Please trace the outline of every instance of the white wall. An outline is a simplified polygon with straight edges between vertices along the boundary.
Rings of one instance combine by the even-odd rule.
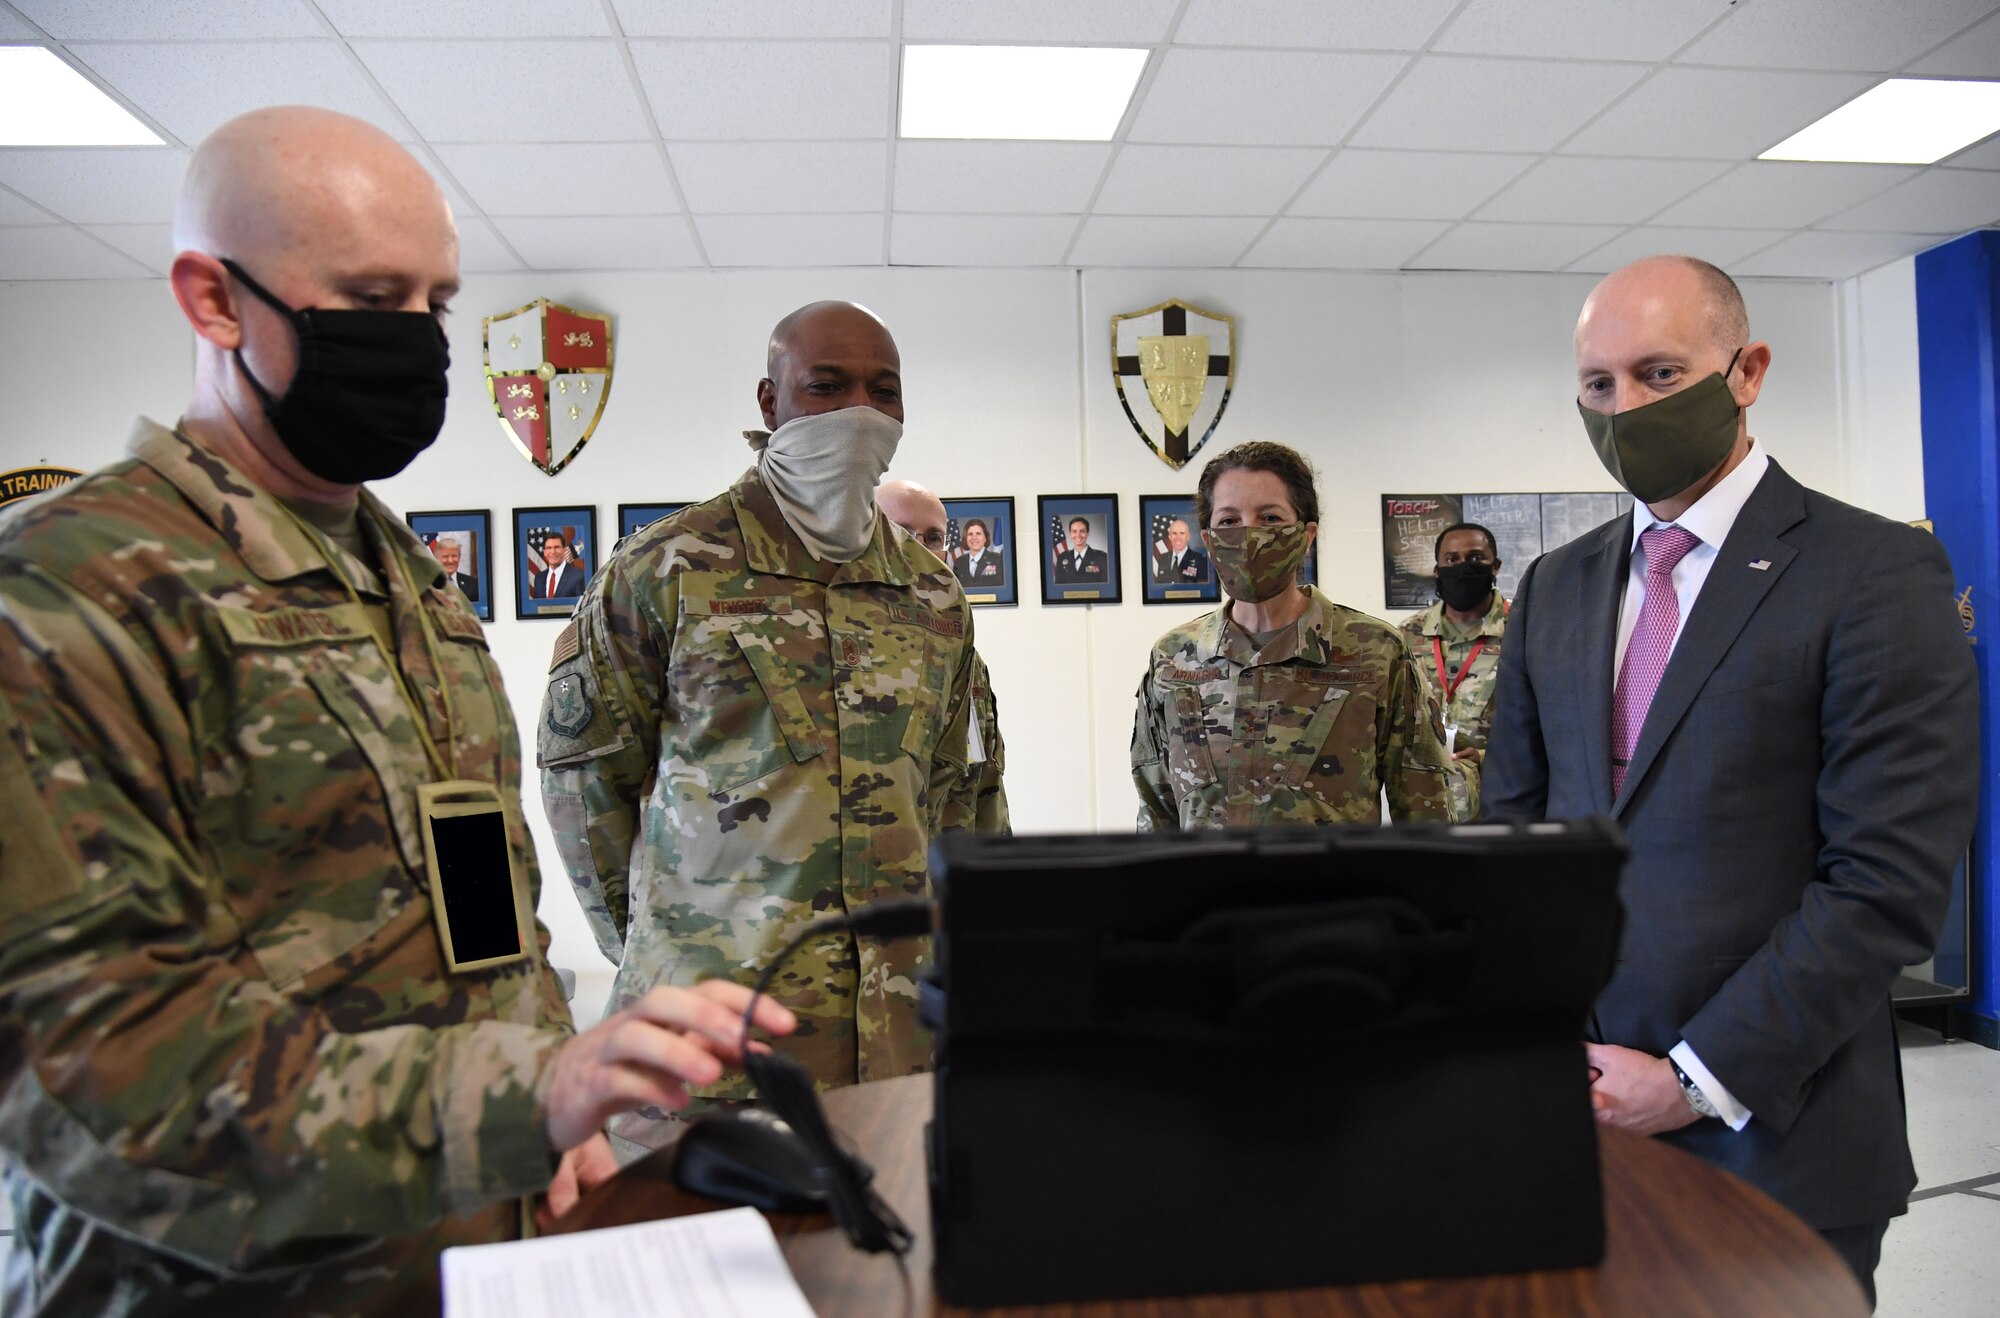
[[[1129,829],[1136,805],[1127,770],[1132,696],[1151,640],[1199,609],[1138,604],[1137,495],[1190,492],[1201,458],[1242,439],[1277,439],[1304,450],[1322,470],[1321,582],[1332,597],[1370,612],[1383,610],[1377,496],[1385,491],[1610,490],[1574,413],[1569,333],[1590,278],[1554,275],[848,270],[820,272],[472,277],[456,303],[452,411],[436,448],[377,491],[397,510],[490,507],[502,542],[512,506],[595,503],[602,545],[615,535],[616,504],[705,498],[725,488],[750,462],[738,432],[758,423],[753,393],[770,324],[796,305],[821,297],[855,298],[877,309],[902,347],[909,426],[893,472],[954,496],[1013,495],[1021,527],[1034,527],[1037,493],[1119,493],[1126,604],[1042,609],[1030,566],[1020,608],[977,610],[977,640],[993,671],[1009,748],[1009,794],[1020,831]],[[1920,447],[1907,413],[1915,395],[1914,316],[1877,315],[1911,279],[1907,269],[1840,286],[1778,281],[1745,284],[1754,329],[1778,354],[1753,429],[1774,455],[1805,483],[1902,518],[1921,515]],[[134,412],[171,421],[186,394],[191,344],[163,283],[0,284],[0,347],[17,383],[10,422],[0,434],[0,469],[46,461],[87,468],[118,457]],[[617,371],[604,420],[583,454],[553,481],[518,458],[489,409],[481,376],[480,319],[538,296],[617,315]],[[1132,434],[1109,380],[1108,318],[1171,296],[1236,316],[1240,335],[1237,388],[1216,439],[1184,472],[1170,470]],[[512,618],[512,561],[503,554],[492,644],[530,743],[557,623]],[[549,882],[542,913],[556,935],[557,962],[585,971],[578,1012],[593,1016],[610,977],[561,881]],[[526,802],[548,878],[560,878],[535,791]]]

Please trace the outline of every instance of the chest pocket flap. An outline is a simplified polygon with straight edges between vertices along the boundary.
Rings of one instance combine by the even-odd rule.
[[[705,633],[687,652],[685,668],[677,657],[673,681],[678,715],[686,732],[684,757],[706,777],[706,790],[715,796],[748,785],[788,764],[811,761],[825,750],[799,686],[799,676],[778,648],[812,625],[790,597],[772,596],[713,600],[683,595],[681,611]],[[824,637],[813,639],[814,646],[825,645]]]

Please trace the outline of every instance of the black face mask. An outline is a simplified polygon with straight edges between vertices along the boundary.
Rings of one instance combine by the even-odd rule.
[[[1437,592],[1448,607],[1463,612],[1488,606],[1496,579],[1494,567],[1485,563],[1468,560],[1436,569]]]
[[[261,401],[266,416],[289,452],[310,474],[337,484],[357,484],[396,475],[437,438],[445,415],[449,353],[444,331],[434,316],[424,312],[307,309],[294,310],[265,289],[232,260],[221,263],[245,287],[287,318],[297,338],[297,369],[283,398],[275,398],[248,369],[239,347],[233,352],[239,368]]]

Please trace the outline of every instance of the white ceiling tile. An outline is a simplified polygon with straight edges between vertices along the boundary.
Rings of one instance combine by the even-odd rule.
[[[0,226],[31,225],[51,225],[59,218],[36,206],[10,190],[0,189]]]
[[[1971,170],[1931,169],[1821,223],[1825,229],[1885,232],[1957,234],[2000,221],[2000,173]]]
[[[0,40],[9,41],[32,41],[37,39],[38,35],[30,24],[6,10],[0,10]]]
[[[1523,225],[1492,223],[1463,223],[1406,263],[1410,268],[1539,271],[1557,271],[1616,236],[1620,230],[1617,226],[1591,225]]]
[[[1109,267],[1168,267],[1215,268],[1231,266],[1266,223],[1259,218],[1094,216],[1088,220],[1070,256],[1071,265]]]
[[[581,269],[608,270],[684,268],[701,264],[684,217],[650,217],[500,218],[491,222],[533,270]]]
[[[1475,213],[1478,219],[1535,222],[1637,224],[1720,175],[1729,166],[1720,161],[1637,160],[1621,158],[1549,157],[1537,165]]]
[[[905,140],[897,143],[894,203],[897,210],[938,212],[1027,213],[1075,213],[1082,212],[1112,150],[1108,145],[1034,142],[970,142]]]
[[[711,265],[789,269],[882,264],[884,217],[879,211],[869,214],[774,215],[726,215],[698,216],[696,221]]]
[[[1567,267],[1571,272],[1606,273],[1648,256],[1670,254],[1693,256],[1728,270],[1745,257],[1796,231],[1785,229],[1705,229],[1648,226],[1631,229]]]
[[[737,42],[682,42],[632,41],[631,51],[663,136],[673,140],[881,138],[889,130],[894,74],[887,43]]]
[[[1796,234],[1736,264],[1731,273],[1736,276],[1784,276],[1835,279],[1850,277],[1938,244],[1942,240],[1935,234],[1892,234],[1849,232],[1809,231]]]
[[[0,244],[0,281],[29,280],[143,278],[153,271],[78,230],[65,226],[16,228],[8,230]]]
[[[772,39],[885,38],[891,35],[891,0],[758,0],[755,4],[737,0],[613,0],[623,30],[630,37],[670,37]]]
[[[223,122],[250,110],[272,105],[306,104],[361,117],[401,139],[410,133],[337,42],[329,40],[303,42],[234,42],[71,44],[69,50],[139,108],[187,144],[194,144]]]
[[[963,42],[1015,42],[1117,45],[1154,44],[1164,38],[1178,0],[1091,0],[1087,5],[1071,0],[1012,0],[998,5],[989,0],[904,0],[901,35],[907,40]]]
[[[1008,216],[909,214],[891,216],[890,263],[909,266],[968,266],[991,267],[1046,266],[1059,264],[1078,223],[1074,215]]]
[[[882,208],[886,189],[888,148],[885,142],[850,141],[790,143],[671,143],[668,149],[688,208],[697,212],[768,213],[846,212]]]
[[[143,264],[153,273],[163,277],[168,274],[176,251],[172,239],[172,226],[168,224],[132,224],[128,225],[93,225],[83,226],[87,232]]]
[[[233,38],[323,37],[325,32],[306,5],[293,0],[151,0],[145,4],[127,0],[12,0],[17,9],[56,40],[165,40],[224,35]]]
[[[1560,58],[1602,58],[1608,55],[1627,60],[1658,60],[1665,59],[1714,20],[1728,13],[1734,0],[1472,0],[1430,48],[1437,52]]]
[[[1876,80],[1866,75],[1701,69],[1665,67],[1563,145],[1564,153],[1730,159],[1752,158],[1869,88]]]
[[[1996,15],[1957,37],[1902,71],[1914,75],[1980,78],[2000,77],[2000,15]]]
[[[1897,69],[1995,8],[1995,0],[1759,0],[1739,7],[1680,57],[1686,63],[1745,67],[1890,71]]]
[[[612,31],[599,0],[421,0],[313,0],[342,36],[386,38],[499,38],[612,36]]]
[[[1382,151],[1343,149],[1290,209],[1289,214],[1303,216],[1461,219],[1534,162],[1537,157],[1525,155]]]
[[[1100,214],[1165,214],[1268,215],[1282,208],[1311,173],[1328,157],[1322,148],[1201,147],[1134,144],[1121,148],[1093,209]]]
[[[545,143],[440,145],[434,149],[479,207],[489,215],[599,215],[664,214],[678,211],[665,165],[654,143]]]
[[[1797,162],[1751,161],[1742,165],[1654,217],[1658,224],[1706,227],[1804,227],[1850,207],[1916,174],[1916,169],[1899,166]]]
[[[1946,159],[1944,163],[1953,168],[1964,168],[1986,170],[2000,170],[2000,136],[1996,136]]]
[[[1447,221],[1285,218],[1278,220],[1240,263],[1247,267],[1371,269],[1396,269],[1450,227]]]
[[[1425,56],[1354,134],[1353,145],[1451,150],[1548,151],[1638,81],[1646,70],[1638,65]]]
[[[650,135],[639,101],[613,40],[550,43],[538,41],[418,42],[364,40],[351,43],[355,51],[423,136],[433,141],[486,142],[550,141],[583,142],[644,139]]]
[[[0,149],[0,182],[66,220],[79,223],[170,223],[189,152],[173,148]]]
[[[1332,145],[1340,141],[1408,61],[1403,55],[1191,49],[1175,47],[1166,54],[1128,135],[1131,141],[1257,145]]]
[[[459,266],[462,274],[517,271],[524,267],[500,240],[496,232],[487,220],[476,216],[459,219]]]
[[[1289,48],[1415,50],[1425,45],[1459,0],[1397,0],[1393,3],[1302,3],[1298,0],[1192,0],[1175,35],[1176,42],[1191,45],[1258,46]]]

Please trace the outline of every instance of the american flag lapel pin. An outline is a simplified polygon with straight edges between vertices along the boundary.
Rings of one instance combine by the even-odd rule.
[[[1752,570],[1761,571],[1768,571],[1772,565],[1770,560],[1761,558],[1751,562],[1749,566]]]

